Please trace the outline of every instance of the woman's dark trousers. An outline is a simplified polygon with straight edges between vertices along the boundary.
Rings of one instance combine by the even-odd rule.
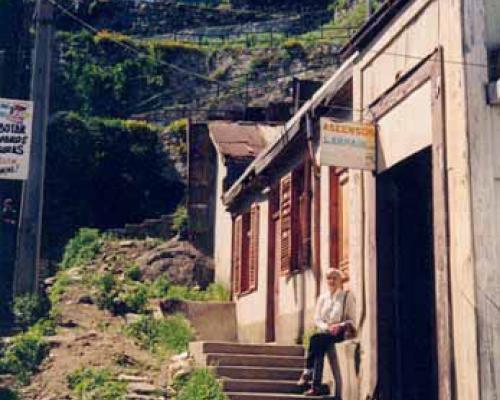
[[[322,381],[325,354],[333,344],[341,342],[343,339],[342,335],[333,335],[330,333],[316,333],[310,338],[310,342],[306,360],[306,368],[313,371],[313,386],[320,386]]]

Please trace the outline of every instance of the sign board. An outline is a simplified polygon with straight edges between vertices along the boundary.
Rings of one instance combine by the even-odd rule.
[[[374,171],[376,168],[376,129],[375,125],[371,124],[348,122],[338,122],[330,118],[324,117],[320,120],[321,127],[320,146],[320,164],[326,166],[345,167],[355,169],[369,170]]]
[[[27,179],[32,135],[33,102],[27,101],[0,98],[0,179],[19,180],[23,180]]]

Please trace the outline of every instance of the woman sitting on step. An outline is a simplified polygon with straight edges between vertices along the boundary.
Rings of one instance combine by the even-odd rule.
[[[330,270],[326,276],[328,290],[323,294],[319,298],[316,306],[314,322],[318,332],[311,336],[309,346],[307,353],[306,367],[297,385],[303,386],[308,388],[305,394],[311,396],[324,394],[321,389],[324,362],[325,354],[329,349],[333,345],[355,336],[355,302],[352,293],[343,289],[344,275],[340,270]],[[338,396],[340,396],[339,390],[336,390]]]

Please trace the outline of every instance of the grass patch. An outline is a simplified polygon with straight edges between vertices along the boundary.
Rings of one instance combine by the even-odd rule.
[[[227,398],[222,391],[222,387],[212,372],[207,369],[197,369],[192,373],[188,379],[183,379],[179,382],[176,382],[175,386],[178,393],[176,400],[227,400]]]
[[[100,252],[102,244],[102,239],[98,229],[82,228],[77,233],[68,243],[65,248],[63,258],[60,266],[64,269],[72,268],[72,267],[85,265],[92,261]]]
[[[188,226],[188,212],[186,206],[182,204],[178,206],[173,215],[172,225],[172,229],[177,233],[181,233],[186,231]]]
[[[113,373],[107,369],[83,368],[75,371],[68,375],[67,378],[68,387],[72,390],[78,400],[118,400],[125,399],[127,391],[127,384],[123,382],[117,382]]]
[[[22,385],[28,384],[32,374],[37,371],[38,367],[47,355],[49,350],[49,345],[35,328],[17,336],[4,348],[0,350],[0,374],[10,374],[15,375],[17,382]]]
[[[201,290],[196,288],[190,288],[185,286],[173,285],[169,288],[165,298],[168,299],[184,300],[189,301],[230,301],[230,293],[223,285],[219,284],[213,283],[205,290]]]
[[[57,274],[56,279],[54,283],[50,289],[49,296],[48,296],[51,304],[54,308],[60,301],[61,297],[65,292],[67,288],[71,283],[71,279],[65,271],[62,271]]]
[[[146,315],[132,323],[125,328],[126,334],[134,338],[145,348],[154,353],[162,355],[165,354],[180,353],[186,351],[189,343],[194,337],[191,327],[187,319],[180,315],[176,315],[160,320],[155,320],[152,316]]]
[[[12,310],[16,324],[25,330],[30,326],[36,323],[39,319],[43,317],[47,311],[47,306],[41,297],[37,294],[31,294],[31,293],[15,297]]]

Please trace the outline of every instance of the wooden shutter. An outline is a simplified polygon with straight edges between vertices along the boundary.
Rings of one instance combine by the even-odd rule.
[[[250,224],[250,248],[249,265],[248,278],[249,282],[248,286],[248,290],[252,291],[257,289],[257,283],[259,259],[259,240],[260,218],[260,205],[254,204],[251,209]]]
[[[281,260],[280,270],[284,273],[288,273],[292,270],[293,256],[292,252],[293,242],[293,233],[292,229],[293,221],[293,204],[294,200],[293,179],[292,173],[290,173],[282,178],[280,186],[280,217],[281,225],[280,234],[281,238],[280,243],[280,262]]]
[[[299,267],[306,268],[310,266],[311,256],[311,210],[311,172],[310,163],[308,160],[304,166],[302,176],[297,177],[297,179],[303,179],[302,191],[300,195],[299,207],[300,223],[299,254]]]
[[[234,219],[233,226],[233,291],[235,295],[240,294],[241,290],[241,278],[242,256],[242,242],[243,234],[242,225],[243,217],[240,215]]]
[[[330,222],[330,268],[338,268],[339,262],[339,190],[339,181],[337,173],[335,167],[330,167],[330,206],[329,210]]]

